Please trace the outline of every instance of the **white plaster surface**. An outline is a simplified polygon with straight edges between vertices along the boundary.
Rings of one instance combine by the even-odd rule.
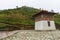
[[[55,26],[54,21],[50,21],[50,26],[48,26],[48,21],[37,21],[39,22],[35,22],[35,30],[55,30],[56,29]]]

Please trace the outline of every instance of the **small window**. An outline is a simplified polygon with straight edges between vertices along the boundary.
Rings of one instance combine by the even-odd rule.
[[[48,21],[48,25],[50,28],[50,21]]]

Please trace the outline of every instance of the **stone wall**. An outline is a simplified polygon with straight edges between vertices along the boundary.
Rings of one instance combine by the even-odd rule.
[[[19,31],[0,31],[0,39],[5,38],[18,32]]]
[[[17,33],[12,35],[5,38],[1,39],[0,40],[60,40],[60,31],[59,30],[51,31],[40,31],[28,30],[19,30]]]

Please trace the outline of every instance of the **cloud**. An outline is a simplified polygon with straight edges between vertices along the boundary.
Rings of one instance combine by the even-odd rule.
[[[17,6],[18,5],[18,1],[16,0],[0,0],[0,9],[2,9],[13,8]]]
[[[20,5],[18,6],[23,6],[24,5],[33,7],[38,8],[42,8],[50,11],[51,10],[58,11],[56,12],[60,11],[60,7],[59,4],[60,4],[60,0],[22,0],[20,3],[19,1]]]
[[[48,10],[52,10],[52,9],[58,12],[59,10],[60,12],[60,7],[59,3],[60,5],[60,0],[0,0],[0,9],[3,9],[14,8],[17,6],[21,6],[19,7],[24,6],[28,6],[36,8],[42,8]]]

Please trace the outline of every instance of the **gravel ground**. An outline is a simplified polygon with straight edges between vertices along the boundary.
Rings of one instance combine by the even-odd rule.
[[[41,31],[29,30],[17,30],[18,32],[5,38],[1,39],[0,40],[60,40],[60,31],[59,30],[51,31]]]

